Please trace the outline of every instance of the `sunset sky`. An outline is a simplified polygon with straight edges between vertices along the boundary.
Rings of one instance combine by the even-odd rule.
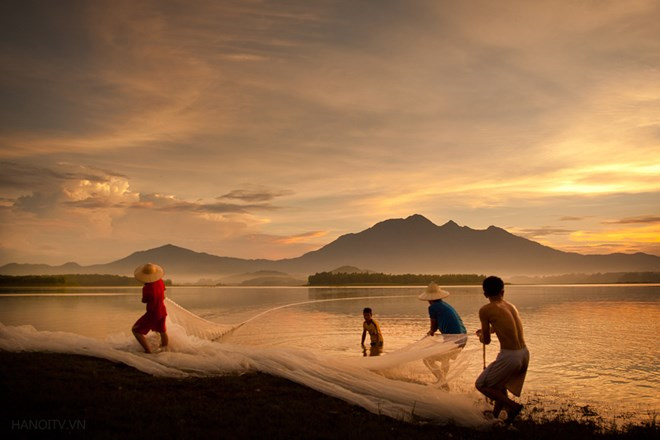
[[[0,8],[0,262],[100,264],[168,243],[221,256],[276,259],[297,256],[331,242],[342,234],[363,230],[382,220],[421,214],[440,226],[450,220],[478,230],[493,225],[558,249],[591,254],[640,251],[660,255],[660,1],[445,1],[439,0],[291,1],[3,1]]]

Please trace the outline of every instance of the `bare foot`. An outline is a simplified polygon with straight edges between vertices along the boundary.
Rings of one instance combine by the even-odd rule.
[[[522,410],[525,407],[521,404],[516,404],[518,405],[514,407],[509,410],[508,408],[507,410],[507,414],[506,423],[509,424],[513,422],[514,420]]]
[[[503,404],[500,402],[496,401],[494,404],[493,410],[492,413],[494,418],[498,419],[503,408]]]

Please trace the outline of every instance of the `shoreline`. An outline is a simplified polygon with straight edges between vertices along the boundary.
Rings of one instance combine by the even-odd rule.
[[[618,431],[575,420],[553,420],[534,422],[523,413],[513,427],[497,426],[482,430],[454,426],[403,422],[368,412],[364,409],[287,380],[261,373],[180,379],[153,377],[127,366],[101,359],[69,354],[0,351],[0,387],[2,420],[0,430],[5,438],[59,434],[75,438],[90,437],[98,438],[191,437],[210,436],[224,438],[338,438],[493,439],[582,439],[587,438],[610,439],[649,439],[659,437],[656,424],[632,425]]]
[[[356,288],[425,288],[427,285],[417,284],[370,284],[366,283],[342,284],[325,284],[257,285],[224,284],[220,285],[212,285],[181,283],[166,284],[168,288],[210,288],[255,289],[302,288],[310,288],[314,289],[333,288],[345,289]],[[47,291],[67,290],[96,289],[141,290],[141,286],[129,285],[106,285],[102,284],[78,285],[21,285],[5,284],[0,286],[0,295],[15,291],[28,291],[32,290]],[[641,281],[637,282],[627,281],[620,282],[573,282],[517,283],[505,282],[505,286],[521,287],[530,286],[540,287],[563,286],[660,286],[660,282],[654,281]],[[481,284],[440,284],[439,286],[448,288],[459,287],[481,287]]]

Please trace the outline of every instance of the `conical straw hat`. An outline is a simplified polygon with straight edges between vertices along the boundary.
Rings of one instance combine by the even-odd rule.
[[[150,263],[142,265],[135,269],[134,274],[135,278],[140,281],[144,283],[149,283],[154,282],[160,279],[164,276],[164,272],[162,268],[156,264]]]
[[[428,286],[425,291],[418,296],[418,299],[424,301],[436,300],[448,297],[450,293],[440,288],[435,282],[431,282]]]

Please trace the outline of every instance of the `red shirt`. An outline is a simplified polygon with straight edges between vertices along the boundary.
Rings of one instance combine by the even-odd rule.
[[[156,318],[162,318],[168,315],[164,302],[165,294],[165,286],[163,281],[160,279],[157,281],[144,284],[142,291],[142,302],[147,304],[146,306],[147,314]]]

